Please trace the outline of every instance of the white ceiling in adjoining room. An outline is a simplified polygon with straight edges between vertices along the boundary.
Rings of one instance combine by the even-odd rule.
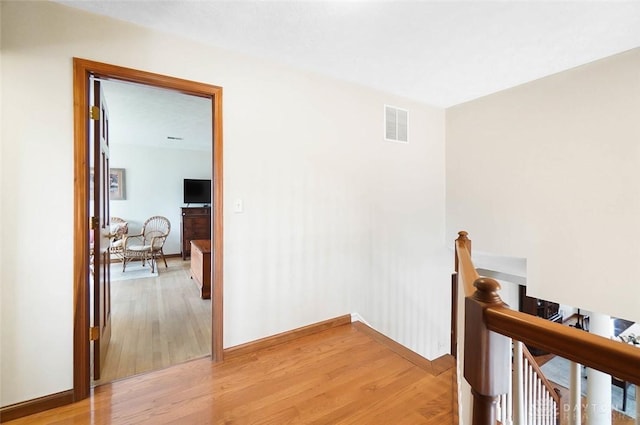
[[[186,149],[212,151],[212,103],[211,99],[185,94],[176,91],[115,80],[103,80],[101,83],[109,110],[110,134],[110,144],[131,144],[176,149]]]

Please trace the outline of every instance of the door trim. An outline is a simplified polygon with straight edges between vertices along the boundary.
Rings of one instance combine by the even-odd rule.
[[[212,234],[213,249],[212,256],[212,361],[217,362],[222,361],[224,356],[223,345],[223,148],[222,115],[222,87],[167,76],[73,57],[74,140],[74,269],[73,273],[74,291],[73,306],[74,310],[73,351],[74,372],[73,381],[74,400],[78,401],[90,396],[90,388],[89,295],[88,280],[89,227],[87,221],[89,210],[89,153],[88,148],[89,132],[87,115],[89,106],[89,76],[93,75],[105,79],[115,79],[175,90],[188,94],[212,99],[212,175],[213,179]]]

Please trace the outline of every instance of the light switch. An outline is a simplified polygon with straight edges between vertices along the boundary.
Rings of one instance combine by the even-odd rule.
[[[242,199],[235,199],[234,202],[234,212],[237,213],[242,213],[243,211],[243,203]]]

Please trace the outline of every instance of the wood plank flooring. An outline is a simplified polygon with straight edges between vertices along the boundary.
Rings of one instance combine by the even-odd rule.
[[[190,278],[189,261],[183,261],[179,258],[168,258],[168,269],[159,261],[159,276],[112,282],[112,337],[100,380],[93,383],[97,385],[141,373],[163,368],[197,358],[210,355],[211,351],[211,300],[202,300],[195,282]]]
[[[26,424],[250,424],[375,424],[440,425],[453,424],[455,370],[451,367],[421,367],[397,354],[386,345],[356,326],[349,324],[250,353],[216,364],[207,359],[200,359],[96,387],[91,398],[77,403],[9,422],[13,425]]]

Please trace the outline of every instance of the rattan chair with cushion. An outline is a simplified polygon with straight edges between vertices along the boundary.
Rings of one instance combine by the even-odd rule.
[[[110,234],[111,240],[109,250],[110,254],[121,260],[123,259],[123,249],[124,239],[128,234],[128,222],[121,218],[112,216],[110,219]]]
[[[170,232],[170,223],[167,218],[160,216],[155,216],[145,220],[140,234],[134,235],[127,235],[123,241],[123,273],[126,269],[126,264],[134,260],[141,260],[144,267],[147,261],[151,264],[151,273],[154,273],[158,256],[162,257],[166,267],[168,267],[163,251],[163,246]]]

